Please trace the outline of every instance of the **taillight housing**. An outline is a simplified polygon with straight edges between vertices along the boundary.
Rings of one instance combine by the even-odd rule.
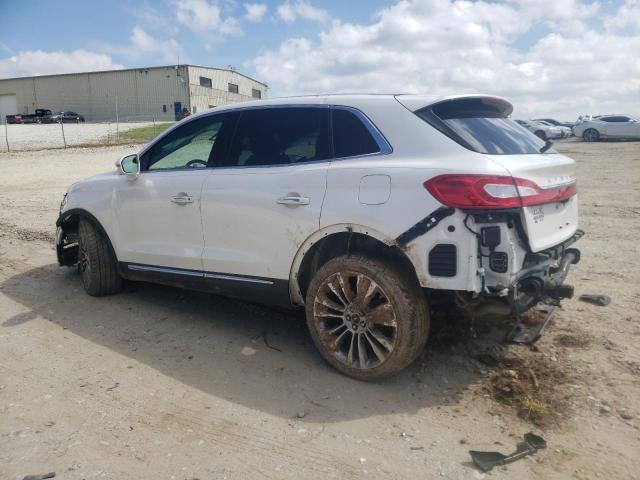
[[[556,202],[566,200],[578,193],[575,181],[550,188],[541,188],[534,181],[508,176],[473,174],[444,174],[430,179],[424,182],[424,186],[439,202],[448,207],[464,209],[510,209]]]

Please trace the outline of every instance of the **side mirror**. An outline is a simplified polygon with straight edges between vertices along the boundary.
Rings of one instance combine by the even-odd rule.
[[[126,175],[129,180],[135,180],[138,176],[140,172],[140,166],[137,154],[132,154],[121,157],[116,163],[116,167],[118,168],[120,174]]]

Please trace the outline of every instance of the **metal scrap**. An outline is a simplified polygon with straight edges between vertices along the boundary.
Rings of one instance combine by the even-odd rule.
[[[493,467],[507,464],[525,457],[534,453],[540,449],[546,448],[546,441],[542,437],[530,432],[524,435],[523,441],[518,444],[515,452],[505,455],[498,452],[487,452],[470,450],[469,452],[475,465],[484,472],[490,471]]]

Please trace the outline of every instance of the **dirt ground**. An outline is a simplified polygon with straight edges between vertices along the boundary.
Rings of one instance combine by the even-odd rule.
[[[451,343],[434,334],[422,359],[397,377],[377,384],[361,383],[339,375],[320,360],[299,317],[230,299],[137,283],[114,297],[92,298],[84,294],[76,272],[57,267],[52,242],[59,203],[68,184],[91,174],[112,169],[114,160],[136,147],[63,150],[0,154],[0,470],[0,478],[20,479],[25,475],[54,471],[59,479],[202,479],[450,478],[639,479],[640,425],[640,271],[638,267],[640,228],[640,142],[585,143],[574,141],[558,143],[558,149],[578,161],[581,226],[588,234],[578,243],[584,258],[569,275],[577,293],[607,293],[613,301],[605,307],[567,300],[536,349],[502,345],[483,329],[480,338]],[[510,452],[528,430],[544,435],[549,447],[535,455],[483,475],[471,464],[468,449]],[[477,361],[477,354],[489,352],[503,358],[496,367]],[[512,396],[517,382],[524,388],[525,399]],[[540,423],[532,413],[545,416]]]

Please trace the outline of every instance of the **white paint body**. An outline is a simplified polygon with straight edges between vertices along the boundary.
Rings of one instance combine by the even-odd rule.
[[[468,150],[447,137],[416,116],[412,111],[436,101],[430,97],[379,95],[342,96],[285,98],[218,108],[204,115],[237,108],[267,107],[271,105],[335,105],[352,107],[364,113],[384,136],[393,150],[389,153],[283,166],[210,168],[188,171],[148,171],[131,180],[115,171],[76,183],[69,190],[63,211],[78,208],[88,211],[101,223],[114,248],[118,261],[224,274],[263,277],[289,281],[292,302],[303,303],[297,284],[298,269],[305,254],[313,244],[330,234],[349,230],[370,236],[392,246],[397,237],[442,206],[422,185],[426,180],[444,173],[465,173],[515,176],[531,180],[544,188],[576,180],[574,161],[560,154],[520,155],[485,155]],[[421,285],[428,288],[480,292],[483,284],[478,272],[477,239],[467,228],[477,228],[464,212],[457,210],[430,231],[408,243],[403,249],[413,265]],[[577,228],[577,199],[575,195],[570,201],[523,209],[521,215],[533,252],[557,245],[573,236]],[[499,224],[502,231],[502,249],[509,252],[509,271],[503,274],[486,273],[485,285],[510,285],[522,268],[526,247],[512,228]],[[439,242],[457,246],[457,273],[451,277],[431,277],[428,271],[428,252]],[[310,199],[308,204],[296,206],[279,204],[278,199],[293,193]],[[178,206],[169,199],[179,193],[187,193],[193,197],[193,203]]]
[[[632,117],[621,115],[609,115],[582,121],[573,127],[573,131],[576,136],[583,136],[584,132],[590,129],[596,130],[601,138],[634,139],[640,138],[640,121]]]

